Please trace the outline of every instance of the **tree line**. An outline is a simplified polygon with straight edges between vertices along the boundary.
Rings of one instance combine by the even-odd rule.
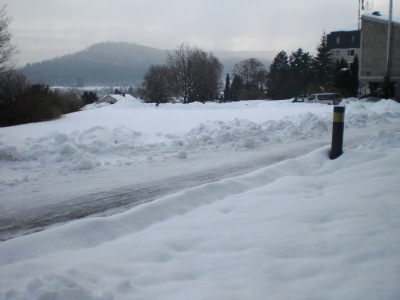
[[[347,62],[343,58],[339,61],[332,58],[331,50],[327,47],[327,37],[324,31],[316,50],[316,56],[314,57],[309,53],[304,51],[300,48],[289,55],[284,51],[279,52],[270,66],[266,78],[267,97],[271,99],[285,99],[296,96],[325,92],[337,92],[346,97],[356,97],[358,89],[358,75],[359,61],[357,56],[354,57],[354,61],[349,67]]]
[[[145,75],[140,91],[140,95],[146,102],[163,103],[168,102],[177,97],[182,98],[184,103],[195,101],[206,101],[218,99],[224,101],[231,101],[261,99],[286,99],[296,96],[322,92],[338,92],[347,97],[357,96],[358,82],[358,59],[357,55],[349,68],[345,59],[335,60],[331,57],[331,52],[327,45],[327,37],[324,32],[316,49],[316,57],[300,48],[289,55],[284,51],[278,53],[267,70],[263,63],[258,58],[251,58],[240,61],[234,65],[231,74],[227,73],[224,85],[220,82],[222,66],[218,59],[212,54],[186,44],[181,44],[175,51],[169,52],[165,65],[152,65]],[[223,95],[218,94],[223,89]]]
[[[48,85],[42,84],[30,84],[27,80],[25,76],[20,73],[12,71],[8,71],[0,74],[0,126],[9,126],[33,122],[37,122],[50,120],[58,118],[64,114],[77,111],[86,104],[82,97],[76,91],[53,91]]]

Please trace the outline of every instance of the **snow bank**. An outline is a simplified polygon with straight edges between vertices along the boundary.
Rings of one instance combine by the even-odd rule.
[[[332,161],[328,159],[328,147],[324,147],[300,158],[288,160],[246,175],[192,188],[110,217],[85,219],[52,229],[0,243],[0,299],[233,299],[289,299],[352,299],[357,300],[398,299],[400,295],[399,280],[400,241],[397,230],[400,226],[399,184],[400,132],[380,131],[365,144]],[[214,127],[206,126],[208,133],[225,129],[214,122]]]
[[[23,147],[7,146],[7,139],[0,143],[0,159],[17,162],[32,162],[31,166],[40,165],[47,167],[54,165],[60,165],[60,167],[71,171],[91,169],[99,165],[98,161],[86,151],[80,147],[74,139],[64,133],[54,132],[37,139],[26,139]]]
[[[67,171],[89,171],[100,167],[105,168],[150,162],[159,159],[164,160],[190,157],[190,152],[211,151],[222,149],[249,149],[268,144],[290,141],[325,135],[329,132],[331,126],[332,107],[318,104],[301,105],[293,104],[288,101],[246,101],[235,103],[220,104],[216,103],[170,104],[161,105],[156,109],[153,104],[144,104],[137,101],[120,100],[116,104],[94,109],[89,109],[66,116],[60,120],[5,128],[0,128],[0,162],[7,162],[7,166],[13,170],[34,171],[40,176],[56,173],[63,174]],[[361,102],[350,99],[343,104],[347,106],[345,123],[347,128],[361,128],[372,124],[389,122],[400,117],[399,105],[390,100],[373,103]],[[0,188],[20,183],[27,175],[4,171],[0,173]]]

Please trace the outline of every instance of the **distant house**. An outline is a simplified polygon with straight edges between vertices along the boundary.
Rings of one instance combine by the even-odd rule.
[[[108,103],[113,104],[120,100],[126,100],[124,99],[135,101],[137,101],[138,100],[129,94],[108,94],[97,101],[97,103],[103,103],[107,102]]]
[[[357,28],[357,24],[348,27],[340,30],[331,32],[332,33],[327,34],[327,47],[331,50],[332,56],[335,60],[340,60],[343,58],[347,63],[349,68],[353,62],[356,55],[360,57],[361,31]]]
[[[385,76],[389,73],[389,80],[394,85],[395,98],[400,99],[400,17],[393,17],[390,30],[390,40],[388,31],[389,25],[389,16],[384,16],[377,12],[371,14],[363,15],[361,20],[362,24],[361,51],[359,78],[361,85],[368,85],[372,93],[379,95],[379,89],[382,88]]]

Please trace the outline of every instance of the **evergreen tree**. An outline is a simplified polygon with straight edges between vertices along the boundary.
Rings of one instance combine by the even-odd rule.
[[[319,87],[323,91],[327,91],[331,88],[332,84],[332,77],[333,65],[332,54],[327,44],[327,36],[324,31],[320,41],[321,42],[317,46],[316,51],[317,49],[317,54],[315,58],[314,68],[315,80]]]
[[[237,101],[241,99],[240,98],[244,91],[244,87],[243,82],[240,76],[235,75],[232,81],[231,87],[231,97],[233,101]]]
[[[95,102],[99,100],[98,96],[97,96],[96,92],[87,91],[83,91],[85,92],[81,95],[81,100],[86,104],[90,104]]]
[[[313,58],[308,52],[304,52],[300,47],[296,52],[292,52],[289,58],[289,81],[288,86],[292,96],[306,95],[307,87],[313,76]]]
[[[382,92],[382,97],[388,99],[394,97],[394,93],[395,89],[393,82],[391,82],[390,77],[388,73],[386,73],[383,79]]]
[[[232,99],[231,89],[230,85],[230,81],[229,72],[226,76],[226,79],[224,91],[224,101],[231,101]]]
[[[359,80],[359,60],[357,55],[355,55],[353,62],[350,67],[350,71],[352,75],[352,81],[351,92],[351,96],[356,97],[358,96]]]
[[[291,97],[290,91],[288,91],[289,73],[289,62],[288,57],[285,51],[280,51],[274,59],[269,68],[269,72],[268,72],[266,84],[267,88],[267,96],[272,99],[285,99]]]
[[[343,57],[339,60],[336,60],[334,64],[333,71],[333,86],[336,90],[340,90],[343,84],[343,79],[341,75],[341,70],[347,68],[347,64]]]
[[[353,87],[352,78],[352,74],[348,68],[347,62],[344,58],[340,58],[342,59],[335,62],[333,74],[334,74],[333,79],[333,86],[334,90],[342,94],[343,96],[348,97],[353,96],[352,85]]]

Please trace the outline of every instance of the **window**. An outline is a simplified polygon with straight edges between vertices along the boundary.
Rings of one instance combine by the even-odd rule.
[[[353,49],[348,49],[347,51],[347,55],[350,56],[355,56],[355,50]]]
[[[339,44],[340,42],[340,36],[337,36],[336,39],[336,44]]]
[[[331,95],[333,94],[319,94],[321,95],[317,95],[318,100],[329,100],[331,99]]]
[[[351,39],[350,40],[352,44],[355,43],[355,36],[351,36]]]
[[[339,57],[340,55],[340,50],[338,49],[333,49],[332,51],[332,55],[335,57]]]

